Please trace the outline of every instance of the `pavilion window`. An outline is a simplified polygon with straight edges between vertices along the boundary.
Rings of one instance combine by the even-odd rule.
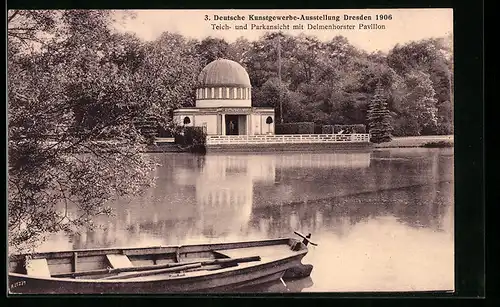
[[[233,99],[237,97],[237,88],[233,88],[232,90],[232,94],[231,98],[233,98]]]
[[[237,93],[237,97],[238,99],[242,99],[242,88],[238,88]]]

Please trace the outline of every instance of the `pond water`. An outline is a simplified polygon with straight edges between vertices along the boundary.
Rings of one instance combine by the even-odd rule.
[[[104,229],[69,237],[62,235],[55,236],[43,244],[39,250],[61,250],[79,248],[181,244],[261,239],[294,236],[293,230],[312,234],[312,240],[320,245],[312,248],[302,262],[313,264],[314,268],[309,278],[287,282],[286,287],[280,282],[270,284],[247,290],[255,292],[316,292],[454,290],[454,252],[453,149],[408,148],[326,153],[224,154],[193,155],[189,154],[152,154],[162,164],[156,169],[157,185],[137,199],[121,200],[112,204],[117,216],[98,220]]]

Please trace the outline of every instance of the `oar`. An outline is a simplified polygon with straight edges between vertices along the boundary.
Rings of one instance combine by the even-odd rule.
[[[310,232],[307,236],[306,236],[301,233],[297,231],[294,231],[294,233],[303,239],[302,243],[307,246],[309,244],[314,245],[312,246],[316,246],[319,245],[315,243],[311,241],[310,242],[311,234]]]
[[[52,277],[56,277],[60,278],[67,277],[77,277],[97,275],[117,273],[128,272],[142,271],[153,270],[178,267],[186,265],[200,263],[203,265],[219,264],[228,263],[239,263],[257,261],[261,261],[260,256],[251,256],[253,257],[231,258],[225,258],[212,260],[193,262],[175,263],[171,263],[159,265],[154,265],[134,267],[120,268],[114,268],[94,270],[67,273],[53,274]]]
[[[165,273],[179,272],[185,270],[197,268],[201,267],[203,265],[200,263],[194,263],[196,264],[192,264],[180,266],[172,268],[168,268],[153,270],[142,271],[138,272],[134,272],[123,275],[118,275],[102,278],[99,280],[105,280],[126,279],[140,277],[148,276]]]

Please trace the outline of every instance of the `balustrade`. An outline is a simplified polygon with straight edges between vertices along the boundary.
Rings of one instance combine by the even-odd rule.
[[[350,143],[361,142],[369,142],[369,134],[306,134],[302,135],[239,135],[235,136],[231,135],[223,135],[207,136],[207,145],[230,144],[253,144],[260,143],[265,144],[288,143],[342,143],[346,142]]]

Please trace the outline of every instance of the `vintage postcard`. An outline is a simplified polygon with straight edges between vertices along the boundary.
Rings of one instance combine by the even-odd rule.
[[[9,248],[8,291],[12,294],[106,294],[364,292],[455,291],[454,258],[453,9],[365,9],[351,10],[8,10],[8,239]]]

